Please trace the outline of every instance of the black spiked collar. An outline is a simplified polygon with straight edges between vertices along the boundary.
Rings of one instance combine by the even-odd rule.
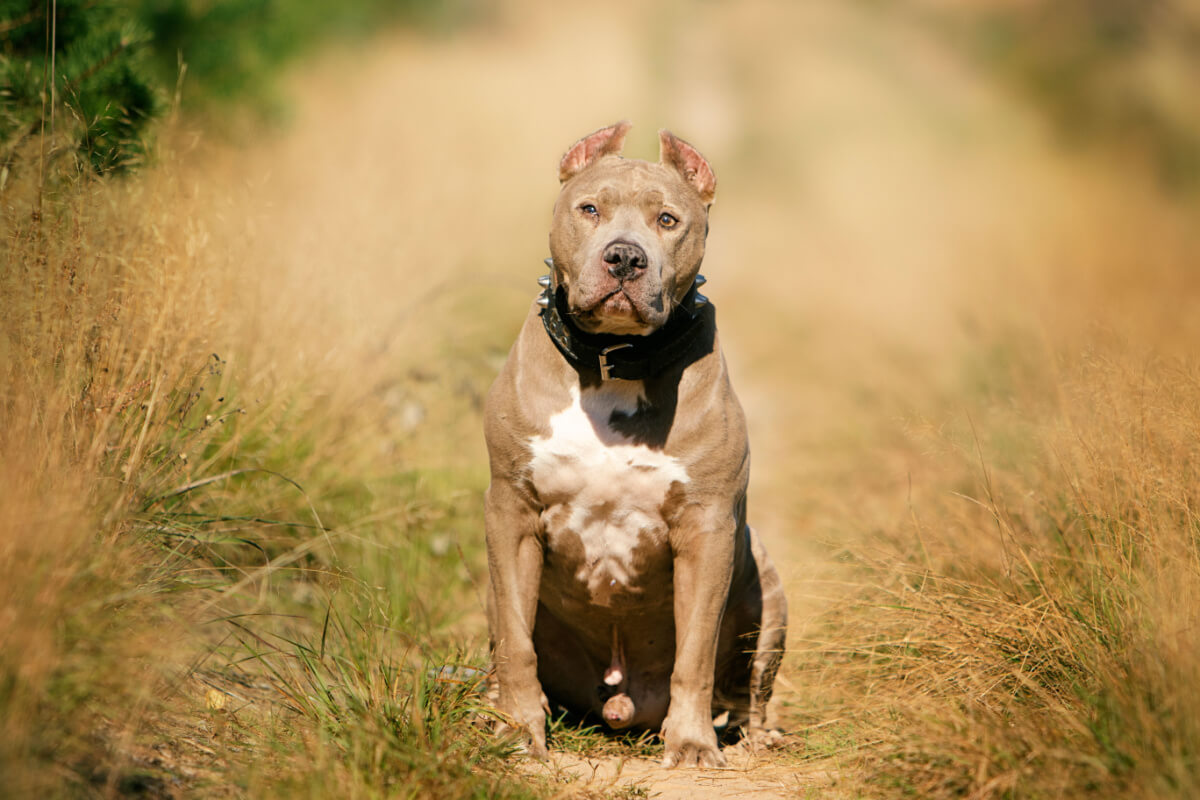
[[[649,335],[596,334],[584,331],[571,321],[565,291],[553,285],[547,276],[539,280],[544,289],[538,299],[542,321],[551,340],[566,359],[577,369],[598,373],[601,379],[643,380],[659,374],[696,348],[699,336],[713,313],[709,300],[698,292],[698,287],[704,283],[704,278],[699,276],[663,326]]]

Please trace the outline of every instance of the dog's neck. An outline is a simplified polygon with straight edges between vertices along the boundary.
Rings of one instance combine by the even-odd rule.
[[[698,276],[664,325],[648,335],[627,335],[591,333],[583,330],[571,320],[565,291],[548,282],[537,301],[542,308],[540,313],[546,332],[559,351],[574,368],[582,373],[598,374],[601,379],[645,380],[659,374],[690,356],[688,364],[705,354],[699,347],[706,324],[713,320],[715,312],[708,299],[697,291],[704,281]]]

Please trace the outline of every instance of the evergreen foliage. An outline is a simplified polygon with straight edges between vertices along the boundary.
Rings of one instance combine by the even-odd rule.
[[[0,0],[0,97],[3,101],[0,128],[4,168],[11,168],[37,134],[48,136],[50,158],[57,158],[69,152],[76,153],[80,163],[99,173],[121,171],[141,161],[145,153],[145,124],[162,109],[161,92],[146,66],[150,33],[122,3],[98,3],[93,0]]]
[[[7,171],[23,158],[46,155],[53,160],[74,152],[79,165],[100,174],[123,171],[144,161],[149,122],[167,108],[167,94],[187,73],[183,105],[196,108],[243,97],[261,103],[269,94],[270,77],[283,64],[321,39],[336,35],[364,35],[387,23],[455,14],[456,5],[426,0],[67,0],[0,0],[0,169]],[[44,134],[46,148],[34,146]]]

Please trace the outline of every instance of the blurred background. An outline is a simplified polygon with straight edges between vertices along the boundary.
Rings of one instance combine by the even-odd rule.
[[[1131,796],[1189,796],[1200,734],[1116,694],[1138,668],[1094,659],[1043,679],[1053,703],[997,665],[1032,662],[1020,646],[953,662],[972,675],[914,689],[915,675],[946,673],[946,653],[909,640],[914,618],[885,621],[869,609],[921,606],[869,593],[928,581],[939,615],[957,620],[931,576],[949,576],[1016,610],[1077,601],[1088,611],[1060,613],[1066,630],[1104,605],[1074,572],[1057,588],[1034,563],[1107,564],[1061,546],[1076,519],[1098,518],[1072,465],[1166,480],[1178,530],[1189,530],[1195,425],[1188,404],[1200,315],[1200,4],[1191,0],[1030,0],[963,4],[930,0],[563,3],[287,0],[0,0],[0,208],[4,216],[3,471],[0,663],[9,742],[2,763],[27,787],[74,786],[113,796],[131,774],[166,792],[236,784],[268,796],[406,781],[438,793],[545,791],[499,766],[505,753],[463,733],[462,696],[395,688],[401,672],[419,684],[429,664],[486,662],[480,498],[487,481],[481,401],[538,289],[560,154],[582,135],[621,119],[633,120],[626,156],[656,160],[657,129],[668,128],[703,151],[718,176],[705,269],[733,379],[749,415],[754,463],[751,512],[789,585],[793,620],[779,715],[790,735],[785,771],[831,791],[830,774],[864,792],[981,797],[1119,786]],[[1171,446],[1159,467],[1097,466],[1104,448],[1079,442],[1120,442],[1131,421],[1169,418],[1173,427],[1128,452]],[[1149,555],[1126,563],[1128,617],[1086,624],[1144,651]],[[107,659],[134,652],[163,663],[155,680],[96,679]],[[987,714],[941,702],[974,682],[1014,688]],[[238,755],[236,747],[267,740],[289,756],[290,779]],[[445,738],[412,723],[410,701],[439,696]],[[459,767],[415,767],[467,740]],[[336,603],[344,603],[344,637],[331,657]],[[112,710],[133,697],[140,712],[119,725]],[[57,572],[40,568],[66,549],[74,560]],[[1138,728],[1138,744],[1113,742],[1114,730]],[[1137,504],[1105,492],[1119,518]],[[278,703],[305,723],[274,723]],[[218,692],[247,711],[230,721]],[[879,641],[910,641],[884,659]],[[914,693],[938,702],[906,711]],[[1194,597],[1190,572],[1176,598]]]

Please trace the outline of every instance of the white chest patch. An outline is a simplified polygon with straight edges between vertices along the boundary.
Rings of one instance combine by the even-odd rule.
[[[530,442],[532,457],[530,466],[532,481],[547,508],[543,515],[550,550],[566,536],[577,537],[583,546],[583,558],[574,576],[600,601],[635,580],[633,557],[636,546],[648,542],[665,546],[667,525],[660,512],[672,484],[689,482],[687,472],[677,459],[643,445],[635,444],[608,424],[614,412],[635,413],[641,396],[642,382],[612,381],[599,388],[573,391],[570,405],[550,419],[551,435],[533,438]]]

